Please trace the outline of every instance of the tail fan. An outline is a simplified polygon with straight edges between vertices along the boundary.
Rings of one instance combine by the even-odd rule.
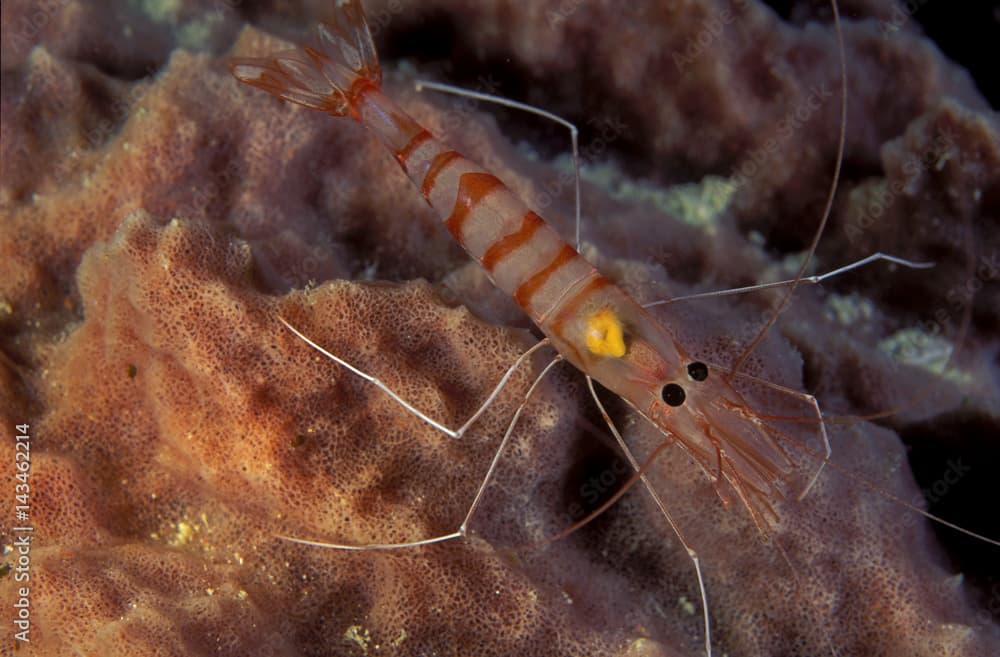
[[[381,86],[381,70],[372,38],[360,3],[355,0],[335,0],[331,17],[320,23],[317,29],[316,47],[306,46],[279,52],[265,58],[234,58],[230,64],[230,70],[237,79],[288,101],[337,116],[351,116],[358,119],[355,109],[355,100],[360,92],[367,88]]]

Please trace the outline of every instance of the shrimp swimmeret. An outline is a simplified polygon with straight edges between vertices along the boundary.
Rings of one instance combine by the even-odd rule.
[[[681,336],[682,324],[672,325],[668,314],[658,318],[590,264],[495,176],[445,145],[381,92],[381,72],[372,40],[359,5],[343,1],[331,22],[320,25],[318,49],[307,47],[259,59],[239,59],[233,63],[233,74],[242,81],[309,108],[358,120],[384,144],[457,241],[481,264],[495,285],[513,298],[546,337],[517,360],[476,413],[455,430],[422,413],[376,378],[352,366],[344,356],[332,354],[282,318],[288,329],[326,356],[374,384],[416,416],[453,438],[461,438],[495,399],[508,379],[541,347],[552,347],[558,354],[526,394],[460,527],[453,532],[400,543],[352,545],[293,538],[298,543],[344,550],[397,550],[463,538],[530,393],[555,362],[565,360],[596,382],[625,402],[658,431],[656,441],[642,450],[625,442],[595,393],[594,398],[634,473],[629,483],[640,482],[685,549],[695,571],[701,602],[706,653],[713,653],[709,617],[712,586],[707,592],[696,542],[686,535],[684,521],[675,520],[677,503],[663,499],[667,483],[658,471],[659,461],[670,457],[664,448],[675,444],[699,467],[722,502],[740,501],[759,532],[768,539],[784,520],[779,510],[794,480],[804,508],[813,503],[809,493],[828,463],[831,447],[820,406],[812,396],[742,372],[758,340],[754,340],[730,363],[722,364],[691,355]],[[788,567],[787,587],[809,582],[809,566],[792,569],[788,547],[774,541],[772,549]],[[800,426],[808,426],[816,440],[806,447],[796,435]],[[792,401],[770,406],[765,413],[763,401],[782,397]],[[784,299],[802,279],[804,263]],[[837,654],[831,623],[830,653]],[[806,409],[805,414],[787,411],[793,405]],[[843,467],[835,468],[841,477],[852,477]],[[813,525],[822,525],[822,518],[816,514]],[[902,500],[891,501],[920,511]],[[897,264],[922,266],[899,259]],[[741,623],[728,618],[731,627]]]

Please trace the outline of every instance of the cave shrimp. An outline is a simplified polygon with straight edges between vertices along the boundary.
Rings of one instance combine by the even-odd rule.
[[[679,444],[711,479],[724,502],[737,498],[765,536],[778,517],[774,506],[793,464],[781,442],[782,432],[733,385],[744,362],[758,342],[752,342],[733,366],[725,367],[691,357],[674,331],[591,265],[574,246],[566,242],[498,178],[435,138],[381,91],[381,72],[374,45],[359,4],[343,1],[330,21],[319,25],[319,48],[305,47],[260,58],[234,60],[232,72],[240,80],[293,103],[360,122],[383,143],[462,247],[483,267],[496,287],[508,293],[546,337],[518,358],[476,412],[459,429],[451,429],[421,412],[379,380],[317,344],[281,317],[286,327],[316,350],[381,389],[412,414],[453,438],[460,438],[494,400],[515,371],[541,347],[551,347],[558,353],[528,390],[524,402],[553,365],[563,359],[584,373],[597,405],[634,472],[630,483],[641,482],[684,546],[696,571],[702,604],[706,654],[712,653],[707,594],[698,556],[646,475],[651,463],[668,444]],[[664,441],[642,462],[635,458],[594,393],[593,380],[625,401],[661,433]],[[440,542],[463,537],[525,403],[515,413],[461,526],[454,532],[413,542],[356,546],[292,538],[302,544],[346,550],[396,549]],[[811,408],[826,450],[802,495],[807,493],[826,464],[831,450],[821,409],[813,396],[764,382],[759,383],[795,397]],[[778,308],[757,339],[765,334],[799,283],[820,281],[823,277],[804,278],[807,257]],[[877,253],[846,268],[883,260],[917,268],[924,265]],[[837,179],[835,174],[823,219],[828,215]],[[844,135],[841,131],[838,164],[842,158]],[[822,229],[821,225],[810,249],[814,251]]]

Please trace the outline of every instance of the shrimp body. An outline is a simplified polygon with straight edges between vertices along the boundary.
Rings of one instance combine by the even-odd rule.
[[[716,480],[720,497],[728,498],[718,484],[724,480],[731,485],[763,531],[774,514],[770,504],[791,463],[725,375],[710,376],[707,365],[692,361],[673,334],[623,290],[606,278],[495,176],[438,140],[381,91],[381,73],[376,54],[360,5],[345,3],[319,29],[320,47],[282,52],[268,58],[238,58],[232,65],[233,74],[241,81],[303,106],[359,121],[385,145],[458,242],[483,267],[494,284],[512,296],[564,359],[624,399],[670,439],[677,442]]]
[[[481,264],[495,285],[510,294],[565,359],[618,395],[686,449],[708,471],[729,474],[723,462],[735,468],[731,482],[759,521],[758,512],[769,508],[763,494],[771,492],[783,468],[783,454],[767,436],[751,427],[740,430],[733,410],[747,406],[722,377],[710,378],[688,371],[693,362],[675,337],[623,290],[601,274],[496,177],[419,128],[401,148],[389,142],[384,133],[403,134],[395,125],[379,133],[381,118],[413,122],[382,93],[372,89],[359,98],[361,118],[376,117],[365,124],[382,136],[405,171],[464,249]],[[714,439],[713,426],[729,444],[723,449]],[[368,111],[368,103],[377,104],[378,111]]]

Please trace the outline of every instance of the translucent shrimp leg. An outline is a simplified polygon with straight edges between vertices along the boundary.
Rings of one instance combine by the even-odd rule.
[[[701,566],[700,557],[682,531],[653,485],[623,438],[598,396],[593,384],[592,377],[586,376],[589,391],[599,411],[621,450],[625,455],[631,467],[636,474],[684,548],[695,570],[702,604],[705,648],[707,657],[712,656],[711,627],[707,593]],[[662,445],[666,447],[666,439]]]
[[[384,392],[406,410],[439,431],[455,439],[461,438],[465,433],[481,416],[495,399],[519,366],[540,348],[549,345],[548,339],[541,340],[518,357],[501,378],[493,390],[487,398],[466,422],[457,429],[451,429],[423,413],[395,392],[379,379],[363,371],[319,345],[279,315],[278,320],[295,335],[321,354],[337,363],[361,378],[373,384]]]
[[[521,415],[532,395],[542,380],[556,364],[562,360],[561,356],[556,355],[546,366],[536,378],[527,391],[511,419],[500,443],[495,452],[488,469],[458,529],[452,532],[429,538],[400,543],[380,544],[375,543],[358,545],[334,543],[279,535],[278,537],[288,541],[314,547],[354,551],[391,550],[410,548],[439,543],[467,536],[468,527],[475,512],[478,508],[484,494]],[[536,349],[543,343],[539,343],[531,349]]]
[[[1000,541],[977,533],[950,522],[939,516],[933,514],[887,491],[880,489],[870,481],[850,471],[829,461],[829,444],[827,440],[826,447],[826,456],[822,457],[816,453],[811,454],[822,461],[821,467],[828,466],[837,470],[839,474],[865,487],[876,491],[881,495],[907,509],[943,526],[976,539],[1000,547]],[[815,401],[814,397],[805,393],[799,392],[749,374],[737,372],[734,377],[751,381],[808,401]],[[791,421],[801,421],[803,418],[765,415],[761,415],[757,418],[766,424],[766,420]],[[809,485],[797,497],[798,501],[804,499],[820,474],[818,470],[816,475],[812,478]],[[825,438],[825,424],[817,404],[816,410],[819,415]],[[768,429],[777,433],[783,432],[770,425]],[[799,444],[799,448],[809,452],[813,452],[808,448]]]
[[[783,386],[742,372],[734,372],[733,376],[754,382],[803,401],[811,407],[815,413],[817,422],[819,426],[824,446],[824,452],[819,466],[803,490],[797,497],[800,502],[806,497],[820,476],[832,455],[832,449],[824,417],[818,401],[814,395]],[[772,416],[764,416],[757,414],[754,419],[758,420],[773,419],[785,419]],[[725,372],[725,367],[707,362],[709,366]]]

